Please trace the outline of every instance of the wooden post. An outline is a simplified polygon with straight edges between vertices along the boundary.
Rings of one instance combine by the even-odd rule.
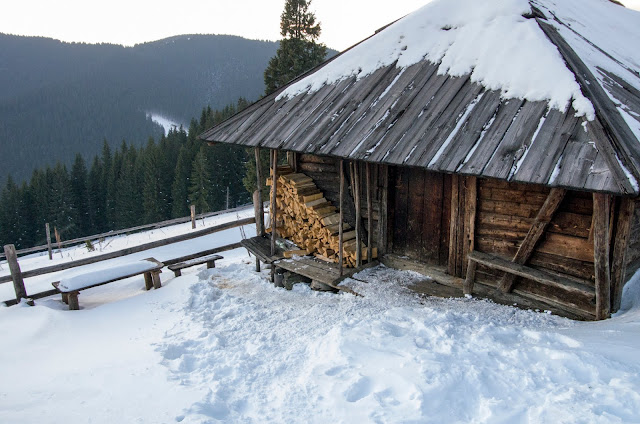
[[[190,211],[191,219],[192,229],[195,229],[196,227],[195,214],[195,205],[190,205]]]
[[[257,184],[257,202],[259,206],[259,210],[258,208],[259,215],[256,215],[256,224],[259,236],[264,236],[265,234],[264,210],[263,205],[263,201],[262,188],[264,184],[261,174],[260,147],[256,147],[255,150],[256,170]]]
[[[277,190],[277,182],[278,178],[277,171],[277,150],[273,149],[272,152],[272,177],[271,210],[271,255],[274,256],[276,248],[277,218],[276,220],[277,212],[277,204],[276,200]]]
[[[475,226],[477,197],[477,177],[465,177],[465,195],[464,224],[464,235],[463,256],[461,259],[463,267],[462,274],[464,275],[467,271],[466,267],[467,265],[466,260],[470,252],[474,250],[475,236]]]
[[[343,274],[344,249],[343,244],[343,235],[344,203],[344,188],[345,183],[344,168],[344,160],[341,159],[339,163],[340,169],[339,175],[340,177],[339,204],[339,257],[340,271],[339,275],[342,276]]]
[[[230,188],[231,187],[227,186],[226,195],[226,206],[225,210],[231,209],[230,208]]]
[[[58,245],[58,249],[61,250],[61,236],[58,230],[57,231],[57,227],[54,226],[54,233],[57,245]]]
[[[452,177],[452,184],[450,220],[450,231],[448,267],[448,273],[453,276],[457,276],[457,265],[459,258],[457,258],[457,244],[459,227],[458,229],[459,206],[459,176],[455,174]]]
[[[367,209],[368,216],[367,227],[368,236],[367,241],[367,258],[368,262],[372,262],[372,247],[373,219],[372,203],[371,174],[370,163],[366,161],[365,170],[366,181]]]
[[[79,292],[77,291],[73,291],[75,292],[69,292],[68,295],[68,300],[69,310],[79,310],[79,303],[78,298]]]
[[[595,282],[596,304],[596,320],[602,320],[610,317],[611,294],[611,284],[609,268],[609,227],[610,197],[609,195],[598,193],[593,193],[594,232],[594,260]]]
[[[50,225],[51,224],[47,223],[45,225],[46,234],[47,246],[49,258],[51,260],[53,259],[52,252],[51,236],[50,229]]]
[[[255,190],[253,195],[254,211],[256,227],[256,233],[259,237],[264,235],[264,226],[263,228],[264,222],[263,223],[264,216],[263,205],[261,201],[261,196],[259,190]]]
[[[389,174],[387,165],[380,165],[379,172],[379,178],[382,178],[382,182],[383,184],[380,199],[380,213],[378,225],[378,242],[377,244],[379,256],[387,252],[388,242],[388,186]]]
[[[471,295],[473,292],[473,288],[474,286],[477,263],[469,258],[468,262],[466,274],[466,278],[463,284],[463,294],[467,295]]]
[[[617,312],[621,304],[622,290],[624,286],[625,279],[627,246],[629,239],[632,221],[634,216],[635,202],[630,198],[622,198],[620,201],[620,210],[617,219],[616,231],[612,257],[611,270],[611,312]]]
[[[27,298],[26,288],[25,290],[24,282],[20,268],[17,258],[17,254],[14,244],[4,245],[4,251],[10,270],[14,286],[15,293],[16,295],[16,299],[19,303],[22,298]]]
[[[145,286],[145,290],[149,291],[152,287],[153,289],[153,282],[152,277],[150,272],[145,272],[144,274]],[[180,273],[176,273],[180,270],[176,270],[178,271],[174,271],[174,273],[176,277],[180,276]]]
[[[550,222],[565,196],[567,190],[559,188],[553,188],[538,213],[532,225],[529,230],[527,235],[521,244],[512,261],[519,264],[524,265],[529,259],[533,253],[536,245],[544,233],[546,228]],[[506,273],[497,285],[502,292],[507,293],[511,291],[516,278],[515,275]]]
[[[161,284],[160,273],[162,271],[152,271],[151,273],[153,286],[156,290],[157,289],[161,288]]]
[[[356,214],[356,229],[355,227],[356,235],[356,267],[360,267],[362,264],[362,253],[361,242],[362,238],[361,229],[361,212],[360,189],[360,170],[359,163],[355,162],[352,162],[353,178],[353,192],[355,204]]]

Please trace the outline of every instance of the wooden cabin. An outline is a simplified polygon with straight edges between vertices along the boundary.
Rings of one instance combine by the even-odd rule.
[[[557,50],[595,113],[577,116],[576,103],[562,110],[548,101],[506,96],[502,90],[487,87],[470,73],[460,76],[441,71],[441,63],[423,59],[403,67],[399,58],[363,76],[357,73],[316,84],[341,66],[357,63],[358,55],[371,55],[371,40],[397,34],[407,18],[402,19],[201,135],[201,140],[235,144],[272,151],[272,171],[278,178],[277,158],[286,155],[292,171],[310,177],[326,199],[338,207],[346,225],[356,228],[365,247],[376,247],[379,261],[389,266],[419,271],[440,284],[505,303],[551,311],[576,319],[604,319],[619,309],[623,286],[640,266],[640,197],[640,76],[636,64],[619,51],[607,52],[597,37],[590,39],[589,25],[580,26],[580,16],[571,16],[571,23],[551,2],[535,0],[522,20],[535,23],[550,45]],[[589,0],[589,7],[601,8],[603,20],[621,13],[629,24],[618,28],[630,40],[640,39],[640,15],[604,0]],[[358,267],[373,255],[359,252]],[[264,261],[280,259],[264,254]]]

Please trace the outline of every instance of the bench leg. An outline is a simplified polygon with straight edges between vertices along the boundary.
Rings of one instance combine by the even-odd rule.
[[[144,273],[145,285],[145,290],[149,290],[154,287],[152,276],[150,272],[146,272]]]
[[[475,276],[477,264],[476,262],[469,259],[468,264],[466,278],[463,284],[463,294],[467,295],[471,295],[473,291],[473,288],[475,280]]]
[[[62,301],[64,303],[68,305],[69,303],[68,297],[68,293],[61,293]]]
[[[181,270],[179,269],[177,269],[172,272],[174,272],[174,276],[176,277],[180,277],[181,275]]]
[[[256,257],[256,265],[255,269],[258,274],[261,270],[260,260]]]
[[[69,310],[79,310],[79,306],[78,297],[79,292],[75,291],[73,292],[69,292],[68,295],[68,300]]]
[[[160,272],[158,271],[153,271],[152,274],[153,287],[156,289],[158,289],[162,287],[160,277]]]
[[[213,261],[208,261],[207,264],[207,269],[210,269],[215,268],[215,260],[211,260]]]

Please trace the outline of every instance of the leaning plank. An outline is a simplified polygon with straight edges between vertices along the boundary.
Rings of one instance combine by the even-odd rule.
[[[516,263],[510,261],[495,255],[474,251],[469,254],[470,259],[480,264],[508,273],[535,281],[541,284],[552,286],[563,289],[568,292],[593,297],[594,293],[586,284],[582,284],[570,279],[562,277]]]
[[[527,235],[513,258],[513,262],[519,264],[524,264],[528,261],[532,254],[536,245],[537,244],[561,203],[566,193],[566,189],[557,188],[553,188],[549,194],[542,207],[538,213]],[[501,291],[506,293],[512,290],[516,277],[512,274],[506,274],[499,283],[499,287]]]

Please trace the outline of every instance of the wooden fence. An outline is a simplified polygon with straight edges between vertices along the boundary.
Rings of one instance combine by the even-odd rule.
[[[59,247],[64,247],[96,240],[103,238],[108,237],[148,230],[162,228],[169,226],[183,223],[192,222],[192,228],[195,228],[195,222],[199,219],[205,218],[231,212],[243,210],[252,205],[248,204],[231,209],[212,212],[196,215],[193,212],[190,216],[172,219],[156,223],[148,224],[94,235],[63,241],[59,244]],[[46,251],[50,248],[50,244],[43,245],[22,249],[16,251],[16,255]],[[6,258],[6,255],[0,251],[0,259]],[[49,230],[46,235],[50,235]]]
[[[247,218],[184,234],[135,246],[120,250],[88,258],[21,272],[17,260],[17,256],[11,253],[12,245],[5,246],[5,252],[9,253],[11,275],[0,277],[0,284],[13,281],[16,288],[16,299],[5,301],[7,305],[16,304],[20,298],[27,298],[36,299],[56,294],[57,290],[53,290],[27,295],[24,285],[23,279],[36,276],[43,275],[111,259],[196,238],[233,228],[255,223],[255,217]],[[241,247],[239,242],[210,249],[201,253],[207,255]],[[177,264],[176,260],[164,260],[164,265]],[[234,210],[226,210],[229,212]]]

